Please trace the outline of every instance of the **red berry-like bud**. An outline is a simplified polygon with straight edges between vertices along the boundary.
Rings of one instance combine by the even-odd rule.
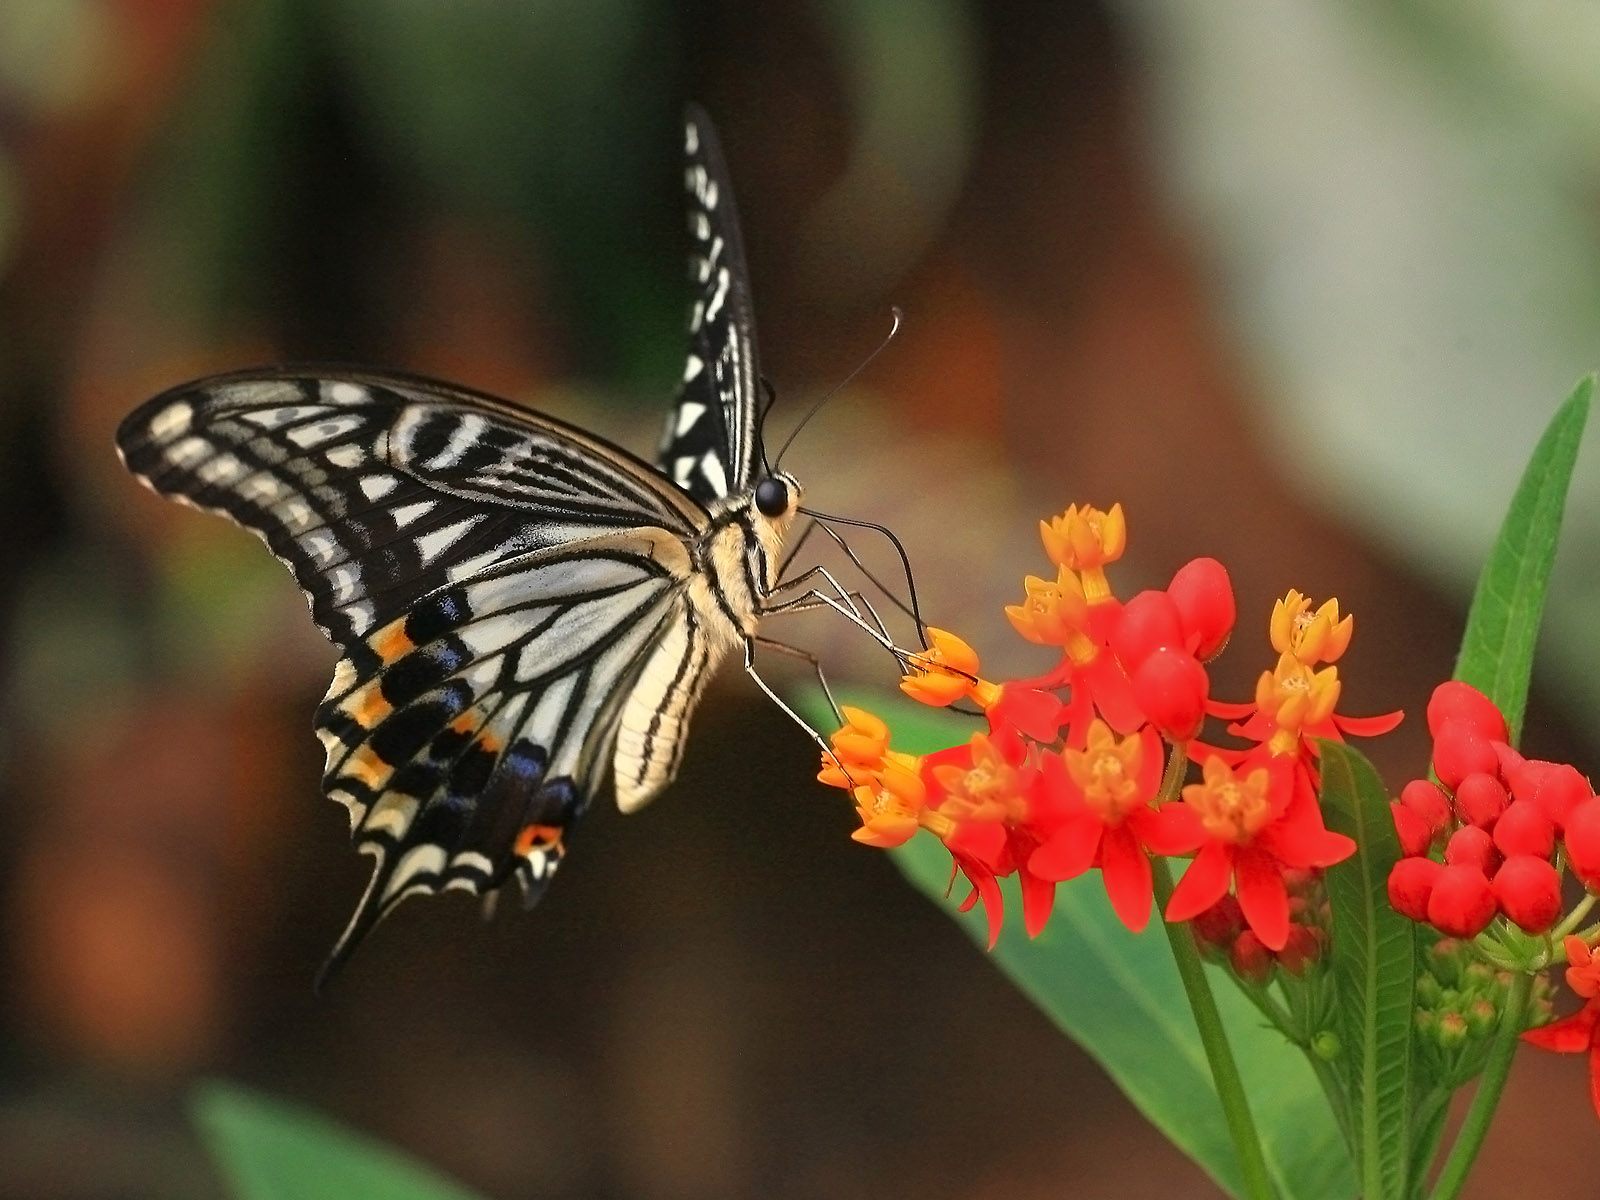
[[[1462,821],[1486,830],[1492,828],[1510,801],[1507,791],[1495,777],[1483,772],[1474,772],[1460,780],[1455,789],[1455,806],[1457,815]]]
[[[1443,728],[1449,723],[1461,723],[1486,740],[1506,742],[1508,736],[1505,718],[1491,700],[1475,688],[1461,681],[1448,681],[1435,688],[1427,706],[1426,719],[1431,735],[1437,740]]]
[[[1236,621],[1235,597],[1227,571],[1217,559],[1196,558],[1185,565],[1175,574],[1167,590],[1180,615],[1188,649],[1203,662],[1215,657],[1226,645]]]
[[[1434,883],[1427,905],[1427,920],[1441,931],[1454,937],[1473,938],[1486,927],[1496,914],[1496,902],[1490,883],[1481,870],[1469,865],[1446,865],[1440,872]]]
[[[1500,856],[1489,833],[1480,827],[1468,825],[1457,830],[1446,843],[1444,857],[1447,865],[1462,865],[1469,866],[1479,871],[1487,877],[1492,876],[1500,861]]]
[[[1188,742],[1199,732],[1204,720],[1210,682],[1204,669],[1196,659],[1184,651],[1163,647],[1152,652],[1132,675],[1131,682],[1135,700],[1148,720],[1169,742]]]
[[[1274,963],[1272,954],[1253,931],[1245,930],[1235,939],[1230,954],[1230,962],[1234,970],[1242,979],[1257,985],[1264,985],[1269,981]]]
[[[1302,924],[1292,924],[1285,945],[1277,954],[1277,962],[1290,974],[1297,977],[1303,974],[1307,966],[1321,958],[1323,947],[1321,931]]]
[[[1540,786],[1548,775],[1559,768],[1560,764],[1536,759],[1522,759],[1502,775],[1515,800],[1533,802]]]
[[[1435,739],[1433,758],[1434,770],[1445,787],[1454,792],[1463,779],[1474,773],[1492,774],[1497,770],[1498,760],[1489,741],[1464,724],[1457,722],[1445,724]]]
[[[1440,833],[1448,823],[1451,815],[1450,800],[1442,790],[1431,781],[1418,779],[1410,782],[1401,790],[1400,802],[1415,813],[1427,824],[1431,836]]]
[[[1226,894],[1215,904],[1195,916],[1191,923],[1194,934],[1201,942],[1218,947],[1229,947],[1244,927],[1242,911],[1236,898],[1231,894]]]
[[[1387,883],[1388,896],[1391,904],[1397,911],[1415,921],[1423,922],[1428,920],[1428,904],[1434,886],[1444,867],[1437,861],[1422,857],[1407,857],[1398,861],[1391,870]]]
[[[1526,801],[1514,801],[1503,813],[1494,826],[1493,839],[1496,846],[1508,858],[1515,855],[1531,855],[1538,858],[1548,859],[1554,849],[1556,830],[1554,823],[1537,805]]]
[[[1578,805],[1594,796],[1594,792],[1582,774],[1570,765],[1561,765],[1545,773],[1540,781],[1534,796],[1534,801],[1559,828],[1563,826],[1568,816]]]
[[[1109,638],[1112,650],[1129,675],[1134,674],[1150,655],[1160,648],[1184,649],[1184,637],[1179,610],[1166,592],[1147,590],[1134,595],[1123,607]]]
[[[1493,894],[1504,914],[1524,931],[1531,934],[1543,933],[1554,925],[1562,910],[1560,875],[1546,859],[1529,855],[1516,855],[1507,858],[1495,876],[1492,885]]]
[[[1570,864],[1574,873],[1588,890],[1600,892],[1600,796],[1583,802],[1571,811],[1566,821],[1564,840]]]
[[[1514,775],[1526,762],[1524,756],[1504,742],[1494,741],[1491,745],[1497,757],[1499,778],[1509,786]]]
[[[1391,811],[1402,854],[1408,857],[1426,855],[1432,840],[1432,833],[1424,819],[1412,809],[1399,802],[1391,802]]]

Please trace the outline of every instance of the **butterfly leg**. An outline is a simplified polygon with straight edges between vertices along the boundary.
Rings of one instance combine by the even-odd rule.
[[[808,658],[815,664],[816,660],[805,652],[793,647],[764,638],[751,637],[744,640],[745,670],[772,702],[795,722],[818,746],[826,758],[832,761],[849,778],[848,770],[836,756],[829,742],[790,706],[763,678],[755,668],[755,651],[758,643],[764,646]],[[838,710],[824,680],[823,686],[837,714]],[[822,676],[819,663],[816,668],[820,680]]]

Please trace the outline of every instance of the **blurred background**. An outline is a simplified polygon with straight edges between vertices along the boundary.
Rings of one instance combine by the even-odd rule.
[[[309,983],[365,883],[341,810],[318,796],[320,753],[308,723],[333,661],[288,578],[248,535],[153,499],[118,469],[111,430],[144,397],[198,373],[286,359],[361,362],[442,376],[524,401],[649,449],[680,371],[684,306],[679,113],[692,96],[718,117],[739,197],[778,429],[859,364],[903,306],[905,332],[800,438],[789,461],[820,507],[890,522],[909,545],[935,623],[967,631],[999,674],[1036,665],[998,611],[1043,564],[1034,522],[1076,500],[1127,505],[1133,541],[1118,587],[1158,586],[1189,556],[1215,554],[1233,569],[1243,619],[1218,690],[1243,696],[1266,661],[1269,603],[1291,585],[1357,612],[1343,708],[1416,713],[1450,667],[1476,568],[1533,442],[1558,400],[1600,357],[1600,13],[1582,0],[1245,0],[1040,3],[663,0],[3,0],[0,4],[0,745],[0,1196],[214,1198],[223,1192],[184,1118],[192,1081],[221,1074],[315,1107],[408,1149],[495,1198],[1206,1196],[1213,1190],[882,856],[848,841],[854,815],[813,783],[810,745],[732,669],[704,703],[679,784],[636,818],[595,806],[559,885],[535,913],[482,922],[464,897],[409,904],[380,928],[328,996]],[[1529,726],[1532,750],[1597,763],[1600,468],[1581,462]],[[1578,1060],[1523,1056],[1472,1194],[1592,1197],[1595,1129]],[[1392,781],[1419,772],[1425,735],[1416,719],[1376,750]],[[830,666],[888,701],[893,672],[840,650]],[[792,635],[829,648],[849,640],[826,621]]]

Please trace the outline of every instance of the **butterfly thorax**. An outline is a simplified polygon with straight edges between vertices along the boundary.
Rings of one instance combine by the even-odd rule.
[[[634,811],[654,797],[676,775],[684,746],[683,731],[715,666],[732,648],[754,635],[766,600],[777,584],[782,540],[798,509],[801,488],[791,477],[782,475],[783,503],[780,509],[771,486],[761,493],[767,512],[757,500],[758,489],[714,503],[707,526],[690,547],[692,564],[683,601],[683,621],[672,623],[646,661],[622,713],[613,763],[616,800],[623,811]]]

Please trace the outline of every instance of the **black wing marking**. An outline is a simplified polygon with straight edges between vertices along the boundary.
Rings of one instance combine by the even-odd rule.
[[[685,118],[686,182],[691,250],[689,268],[692,302],[689,324],[689,345],[681,391],[668,418],[658,458],[662,468],[675,483],[702,504],[750,489],[758,466],[757,426],[758,368],[755,328],[746,266],[732,189],[714,129],[704,111],[691,105]]]
[[[404,612],[418,598],[510,557],[622,529],[649,525],[688,539],[707,521],[705,513],[646,464],[610,444],[549,418],[449,385],[362,372],[320,374],[262,370],[217,377],[178,387],[148,402],[124,421],[116,438],[126,466],[158,493],[228,517],[256,533],[295,574],[320,628],[343,648]]]
[[[426,599],[352,648],[317,713],[316,730],[328,754],[323,789],[348,808],[357,847],[377,859],[367,892],[330,959],[329,969],[342,962],[369,929],[408,895],[458,888],[484,894],[516,877],[530,906],[540,897],[565,853],[568,830],[587,807],[615,743],[620,712],[651,651],[684,612],[683,588],[689,559],[680,546],[625,532],[508,561]]]

